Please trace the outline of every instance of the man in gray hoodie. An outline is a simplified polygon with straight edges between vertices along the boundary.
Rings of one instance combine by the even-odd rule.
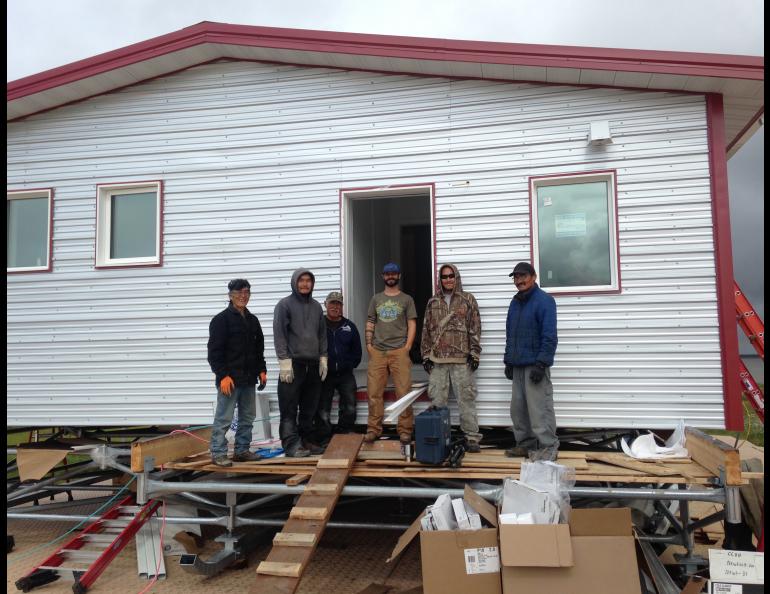
[[[311,296],[316,279],[310,270],[300,268],[293,273],[291,283],[292,294],[282,299],[275,307],[273,324],[275,349],[279,363],[278,395],[280,415],[279,435],[287,457],[305,457],[311,454],[321,454],[323,449],[309,441],[313,431],[312,422],[319,403],[321,384],[326,377],[328,366],[326,326],[322,306]]]

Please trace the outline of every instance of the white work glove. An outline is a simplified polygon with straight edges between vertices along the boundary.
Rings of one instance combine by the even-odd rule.
[[[326,379],[328,371],[328,356],[321,356],[319,360],[319,372],[320,378],[322,382]]]
[[[279,381],[288,384],[292,383],[294,378],[293,369],[292,359],[279,359]]]

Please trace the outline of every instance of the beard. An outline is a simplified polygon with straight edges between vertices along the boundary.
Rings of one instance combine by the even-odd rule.
[[[399,282],[399,279],[388,279],[384,281],[386,285],[390,287],[397,286]]]

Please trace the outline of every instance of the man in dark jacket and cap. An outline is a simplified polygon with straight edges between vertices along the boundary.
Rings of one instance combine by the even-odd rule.
[[[537,275],[533,266],[526,262],[519,262],[510,274],[518,291],[510,302],[506,323],[506,343],[504,359],[506,377],[513,382],[512,389],[511,414],[516,442],[516,446],[504,452],[509,456],[528,456],[534,460],[557,460],[559,442],[557,436],[550,368],[553,364],[557,343],[557,329],[556,306],[554,298],[541,289],[536,282]]]
[[[291,283],[292,293],[280,301],[275,308],[273,324],[275,348],[279,364],[279,375],[278,394],[280,417],[279,435],[287,457],[303,457],[323,453],[323,448],[312,442],[313,422],[319,403],[321,384],[327,375],[328,363],[326,326],[322,306],[311,296],[316,279],[309,269],[300,268],[293,273]]]
[[[228,285],[230,305],[212,319],[209,326],[208,361],[215,376],[215,384],[218,390],[216,411],[212,429],[210,448],[213,464],[227,468],[233,464],[227,457],[227,443],[225,435],[232,422],[236,405],[238,409],[238,423],[235,438],[233,461],[244,462],[259,460],[261,456],[250,451],[253,424],[256,416],[255,385],[259,382],[258,390],[263,390],[267,384],[266,366],[264,356],[264,336],[258,319],[246,307],[250,298],[250,283],[245,279],[233,279]]]

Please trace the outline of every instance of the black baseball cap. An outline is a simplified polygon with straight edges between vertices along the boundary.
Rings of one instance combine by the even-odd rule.
[[[239,291],[245,288],[250,289],[250,283],[245,279],[240,278],[231,280],[228,284],[228,291],[230,292],[235,291]]]
[[[532,265],[526,262],[520,262],[516,264],[512,272],[507,276],[512,277],[516,274],[524,274],[535,275],[536,271]]]

